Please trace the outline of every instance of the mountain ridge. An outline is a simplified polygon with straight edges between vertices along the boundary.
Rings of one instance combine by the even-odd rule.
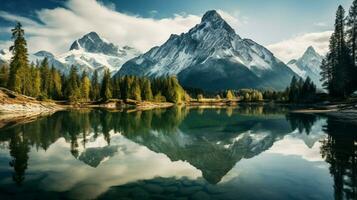
[[[238,89],[247,87],[254,88],[263,88],[284,89],[289,83],[292,77],[296,75],[291,69],[273,55],[269,50],[250,39],[242,39],[226,21],[215,11],[212,10],[205,13],[202,18],[201,22],[192,28],[186,33],[178,35],[172,35],[163,45],[152,48],[147,52],[126,62],[115,76],[131,75],[155,77],[168,76],[177,76],[182,85],[189,87],[199,88],[207,90]]]
[[[322,84],[320,80],[321,78],[320,72],[321,72],[320,66],[322,62],[323,57],[318,53],[316,51],[313,46],[309,46],[300,58],[291,60],[287,64],[291,69],[301,77],[305,79],[309,76],[318,88],[322,88]]]
[[[80,72],[85,71],[91,75],[95,71],[99,71],[99,76],[103,75],[105,69],[109,69],[112,74],[116,73],[121,67],[123,63],[130,59],[139,55],[140,53],[137,49],[127,46],[120,47],[100,37],[97,33],[92,31],[86,34],[73,42],[69,49],[69,51],[57,56],[50,52],[43,50],[37,52],[29,55],[29,61],[34,62],[41,61],[45,58],[47,58],[50,65],[53,65],[57,69],[63,73],[68,74],[72,65],[78,66]],[[10,63],[12,53],[6,49],[1,51],[0,56],[0,61],[6,63]]]

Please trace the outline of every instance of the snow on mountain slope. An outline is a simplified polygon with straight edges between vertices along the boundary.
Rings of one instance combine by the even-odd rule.
[[[106,40],[101,38],[98,34],[94,32],[90,32],[79,39],[73,42],[71,46],[69,51],[61,55],[56,56],[49,52],[45,51],[40,51],[34,54],[29,54],[29,61],[32,62],[42,61],[46,57],[48,60],[50,65],[52,65],[59,70],[64,73],[68,73],[72,65],[79,67],[79,72],[86,71],[91,74],[96,70],[98,71],[100,76],[102,75],[105,69],[109,69],[114,75],[121,67],[125,62],[134,57],[140,55],[139,51],[131,47],[126,46],[122,47],[110,43]],[[3,60],[3,62],[9,63],[13,54],[7,50],[2,50],[0,53],[0,60]]]
[[[296,73],[301,77],[303,78],[307,78],[309,76],[312,80],[317,86],[318,88],[322,87],[320,79],[321,79],[320,73],[321,71],[320,67],[323,57],[316,52],[314,48],[311,46],[307,48],[302,57],[296,60],[291,60],[287,65]]]
[[[217,90],[231,88],[236,89],[244,87],[284,89],[286,87],[292,76],[296,75],[292,70],[274,56],[269,50],[249,39],[242,39],[230,26],[215,10],[206,13],[203,17],[201,23],[192,28],[189,32],[178,35],[171,35],[169,39],[161,46],[152,48],[150,51],[125,63],[117,75],[118,76],[130,74],[131,75],[148,76],[155,77],[177,75],[180,81],[184,86],[201,88],[209,90]]]

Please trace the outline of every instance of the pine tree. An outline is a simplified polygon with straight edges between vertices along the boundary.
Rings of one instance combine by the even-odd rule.
[[[349,13],[347,17],[347,35],[348,41],[347,39],[348,45],[351,51],[352,61],[353,65],[356,66],[356,62],[357,44],[357,0],[354,0],[351,7],[350,8]]]
[[[28,61],[27,44],[23,34],[25,34],[23,29],[21,23],[17,23],[17,24],[14,29],[10,30],[12,31],[12,39],[14,39],[14,45],[10,47],[11,52],[12,50],[13,56],[11,59],[10,66],[10,70],[8,84],[8,88],[13,91],[21,93],[25,92],[25,81],[28,77],[27,74],[29,66],[28,65]]]
[[[48,59],[46,58],[44,58],[41,63],[40,65],[41,79],[41,91],[43,98],[49,98],[50,96],[49,91],[50,93],[51,79],[51,75],[49,67]]]
[[[62,96],[62,81],[60,72],[57,70],[52,66],[51,71],[51,82],[50,87],[51,85],[50,94],[51,98],[56,99],[60,99]]]
[[[82,74],[81,79],[81,90],[82,98],[84,101],[88,101],[89,99],[90,91],[90,87],[91,85],[90,80],[87,75],[86,71],[85,70]]]
[[[32,85],[31,84],[32,88],[32,92],[31,96],[35,97],[39,97],[41,93],[41,77],[39,69],[34,66],[34,64],[32,64],[31,69]]]
[[[332,43],[332,49],[330,49],[331,55],[332,75],[332,79],[331,83],[332,83],[330,94],[337,97],[346,97],[352,92],[351,87],[352,82],[351,78],[350,73],[352,73],[353,65],[349,51],[345,39],[345,18],[344,16],[345,12],[342,6],[339,6],[337,12],[336,11],[335,30],[333,36],[334,37]]]
[[[105,71],[101,86],[101,90],[100,92],[102,100],[105,101],[110,100],[108,99],[112,98],[111,85],[110,74],[109,70],[105,70]]]
[[[347,31],[346,29],[347,35],[347,40],[348,46],[350,50],[351,56],[351,61],[353,66],[350,70],[349,78],[350,80],[350,87],[351,91],[350,92],[357,90],[357,0],[354,0],[351,7],[350,8],[349,13],[347,17]]]
[[[129,98],[137,101],[141,101],[142,100],[141,95],[140,82],[139,84],[140,79],[135,77],[134,78],[132,84],[130,87],[129,96]]]
[[[142,94],[142,99],[146,101],[150,101],[153,100],[153,96],[151,86],[150,80],[146,78],[144,78],[142,84],[142,90],[141,88]]]
[[[99,72],[95,71],[93,76],[92,78],[91,85],[91,89],[90,96],[91,100],[95,101],[99,99],[100,97],[100,87],[98,79],[98,73]]]
[[[111,80],[112,84],[111,82],[112,88],[112,98],[120,99],[120,85],[119,81],[120,82],[119,78],[114,78]]]
[[[121,98],[125,101],[130,98],[131,98],[131,93],[130,95],[132,84],[133,86],[133,80],[134,78],[130,76],[125,76],[122,80],[121,87],[120,92],[121,90]]]
[[[298,93],[298,81],[296,77],[294,76],[291,81],[289,89],[289,101],[292,102],[296,101]]]
[[[7,87],[7,85],[9,77],[9,67],[6,65],[4,64],[0,66],[0,87]]]
[[[80,88],[80,83],[78,73],[78,69],[74,66],[72,66],[70,72],[68,79],[66,84],[65,95],[71,102],[76,102],[81,99]]]

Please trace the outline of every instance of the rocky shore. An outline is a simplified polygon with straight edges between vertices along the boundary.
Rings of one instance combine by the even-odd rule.
[[[315,106],[310,108],[293,110],[292,113],[297,113],[314,114],[321,115],[333,118],[336,120],[341,120],[346,122],[355,123],[357,124],[357,104],[353,102],[352,103],[348,103],[332,104],[320,106]]]

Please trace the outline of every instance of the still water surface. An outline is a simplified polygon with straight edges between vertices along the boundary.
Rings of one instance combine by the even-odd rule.
[[[0,199],[201,199],[318,199],[357,199],[357,126],[333,119],[311,115],[288,114],[288,109],[279,107],[260,107],[256,106],[214,109],[192,108],[176,108],[137,112],[110,112],[102,110],[82,111],[62,111],[27,124],[10,126],[0,129]]]

